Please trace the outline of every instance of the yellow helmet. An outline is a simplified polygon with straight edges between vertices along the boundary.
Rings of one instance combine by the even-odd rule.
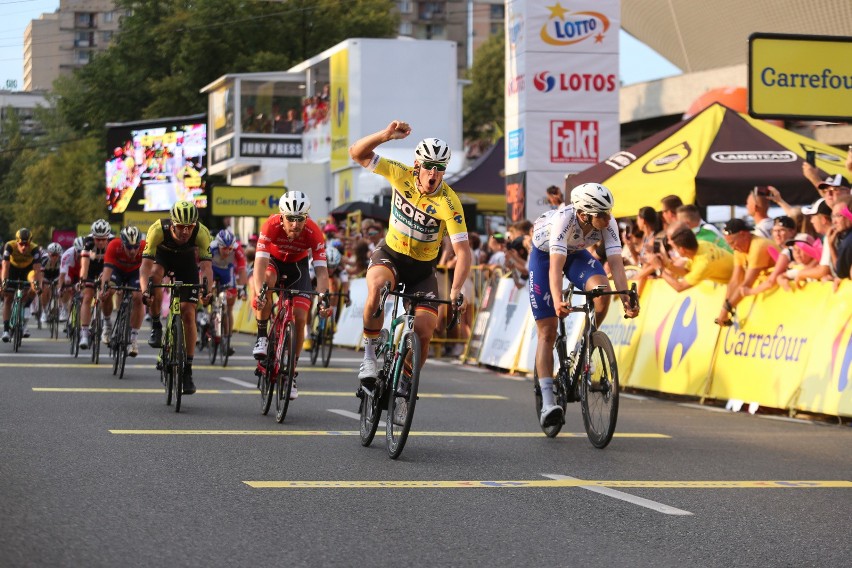
[[[173,223],[183,225],[189,225],[198,222],[198,212],[194,203],[183,200],[175,203],[170,212],[170,216]]]

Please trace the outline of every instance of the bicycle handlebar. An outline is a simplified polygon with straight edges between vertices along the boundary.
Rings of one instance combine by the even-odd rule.
[[[628,290],[610,290],[605,286],[599,286],[589,291],[575,290],[571,288],[563,290],[563,297],[574,295],[580,295],[586,297],[587,301],[603,296],[620,295],[627,295],[629,305],[639,307],[637,285],[634,281]],[[624,317],[627,318],[626,314]]]
[[[455,301],[436,299],[426,297],[424,292],[416,292],[413,294],[409,294],[399,291],[390,289],[390,282],[387,280],[380,290],[380,300],[376,311],[373,313],[372,318],[379,318],[384,310],[384,305],[388,295],[394,295],[400,298],[409,300],[415,304],[426,302],[449,305],[453,311],[453,317],[446,328],[447,332],[457,325],[460,317],[460,307],[463,303],[463,294],[459,294]]]

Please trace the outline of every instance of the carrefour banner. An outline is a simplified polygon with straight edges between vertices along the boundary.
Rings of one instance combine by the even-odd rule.
[[[266,218],[270,214],[278,212],[278,202],[281,196],[287,189],[282,186],[257,187],[229,186],[220,185],[213,188],[212,207],[212,215],[217,216],[249,216]]]
[[[812,354],[805,367],[801,387],[795,406],[801,410],[832,415],[852,416],[852,282],[845,279],[835,294],[830,283],[809,284],[805,290],[810,295],[803,295],[802,303],[811,306],[814,325],[808,329]],[[819,289],[811,292],[811,285]],[[802,291],[797,291],[797,302]],[[816,294],[823,299],[815,299]]]
[[[756,118],[774,118],[835,121],[848,121],[852,115],[852,37],[820,36],[756,33],[749,37],[749,113]]]
[[[793,297],[777,287],[773,293],[760,295],[752,305],[747,300],[738,306],[736,324],[721,331],[716,348],[716,361],[709,396],[721,399],[737,399],[777,408],[787,408],[791,405],[811,359],[819,351],[815,336],[823,326],[823,317],[830,313],[823,287],[807,285],[804,289],[796,291]],[[819,363],[825,365],[827,358]]]
[[[663,280],[651,280],[646,283],[641,300],[642,321],[633,363],[629,376],[622,371],[622,379],[627,386],[683,395],[699,395],[703,393],[711,371],[711,365],[719,328],[714,322],[725,296],[725,287],[705,282],[680,294],[676,292]],[[636,341],[633,333],[628,343]]]

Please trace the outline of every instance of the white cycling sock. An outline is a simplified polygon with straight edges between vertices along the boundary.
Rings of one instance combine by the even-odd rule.
[[[376,358],[375,348],[377,343],[377,339],[364,338],[364,359],[371,359],[375,360]]]
[[[553,390],[553,377],[545,377],[543,378],[539,378],[539,382],[542,394],[542,403],[543,407],[546,407],[555,405],[555,398]]]

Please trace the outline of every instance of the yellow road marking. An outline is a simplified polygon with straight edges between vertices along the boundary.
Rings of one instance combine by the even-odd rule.
[[[112,367],[112,362],[107,356],[102,364],[83,363],[0,363],[0,368],[78,368],[82,369],[97,368],[107,369]],[[233,366],[223,367],[216,365],[204,365],[194,364],[192,369],[199,370],[242,371],[254,371],[257,366]],[[297,372],[304,373],[353,372],[354,368],[327,368],[299,367]],[[148,369],[156,373],[155,365],[153,361],[149,364],[126,364],[126,369]]]
[[[265,436],[358,436],[360,431],[332,430],[196,430],[125,430],[112,429],[108,431],[113,434],[130,435],[180,435]],[[540,432],[456,432],[434,431],[416,431],[409,434],[410,436],[433,437],[479,437],[502,438],[539,438],[545,435]],[[620,438],[636,438],[669,439],[668,435],[652,433],[617,433],[613,436]],[[586,437],[586,433],[562,433],[559,437]]]
[[[723,489],[750,488],[779,489],[839,488],[852,488],[852,482],[844,480],[801,480],[779,481],[774,480],[732,481],[655,481],[645,480],[633,481],[611,480],[547,479],[549,480],[506,480],[484,481],[480,480],[458,481],[418,481],[414,480],[398,481],[242,481],[253,488],[325,489],[332,488],[407,488],[537,488],[588,487],[633,488]]]
[[[76,388],[68,387],[64,388],[58,387],[51,388],[47,387],[33,387],[32,391],[39,392],[87,393],[156,394],[164,394],[164,388]],[[442,394],[438,393],[419,393],[419,398],[458,399],[487,400],[507,400],[507,397],[495,395]],[[247,389],[198,389],[195,394],[242,394],[257,395],[259,391],[249,388]],[[354,397],[353,391],[319,391],[299,390],[299,396],[306,396],[349,397]]]

